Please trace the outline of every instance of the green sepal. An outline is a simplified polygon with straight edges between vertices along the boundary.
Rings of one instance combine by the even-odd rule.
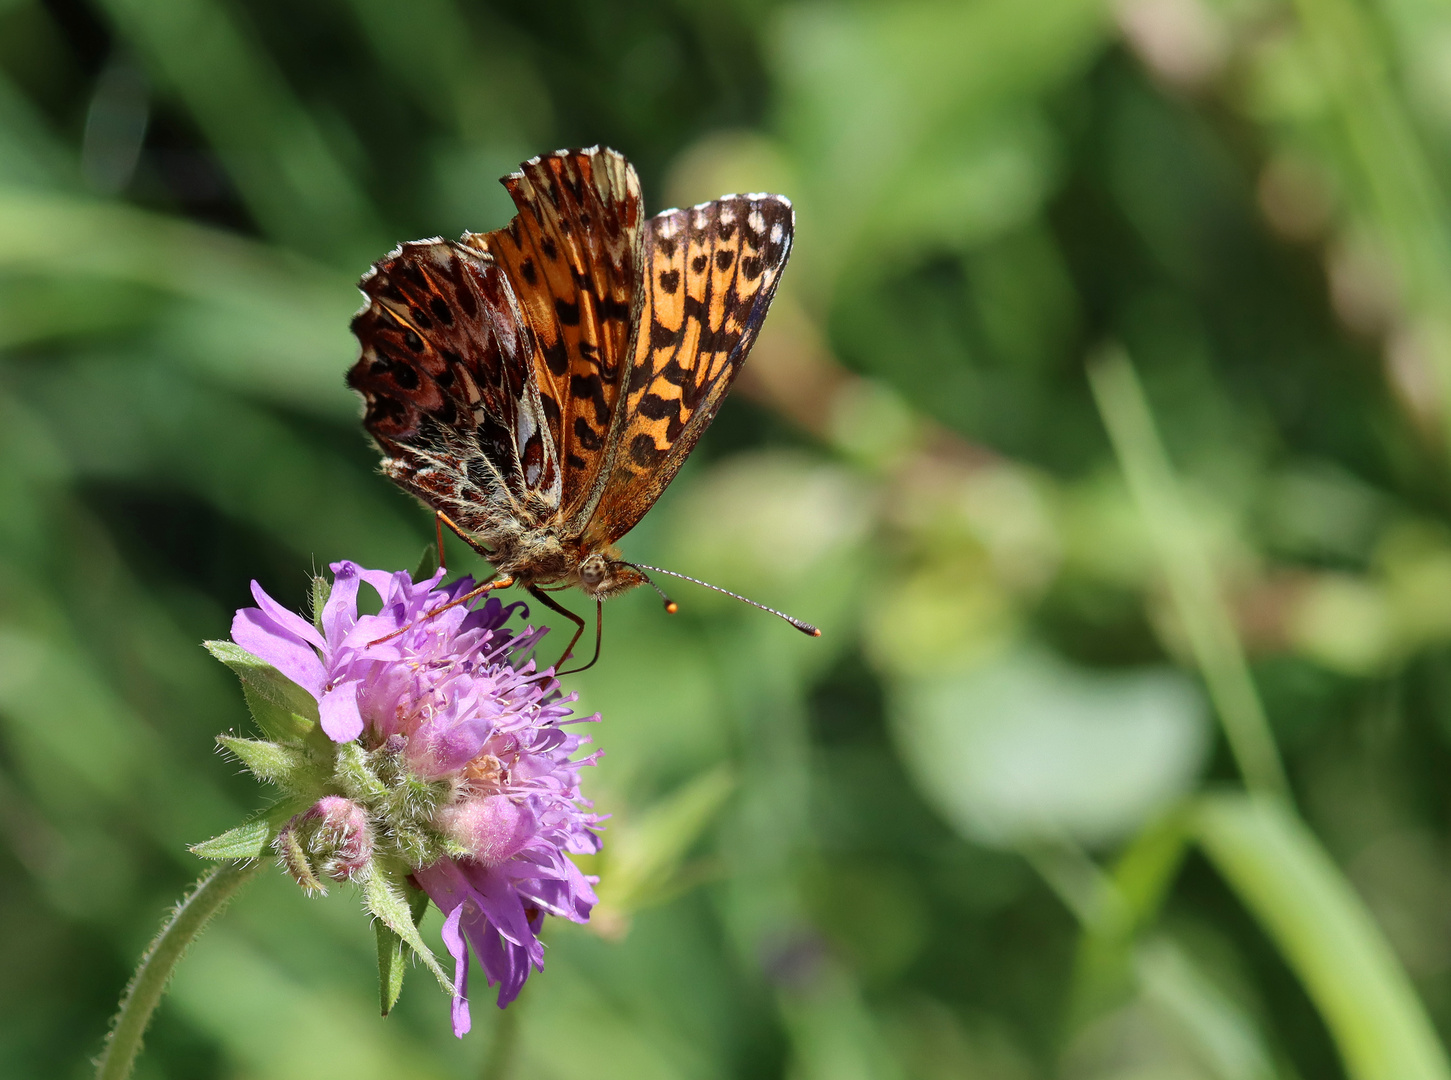
[[[285,868],[305,891],[325,896],[328,890],[314,872],[311,863],[295,829],[284,828],[278,834],[273,844]]]
[[[316,726],[319,719],[317,702],[307,691],[290,680],[274,667],[231,642],[223,641],[208,641],[203,644],[211,654],[231,669],[240,679],[248,706],[254,720],[267,736],[278,741],[297,741]]]
[[[407,947],[404,941],[381,920],[374,921],[378,950],[380,1003],[382,1016],[387,1016],[396,1003],[400,995],[407,966]],[[410,913],[415,927],[419,925],[430,900],[425,892],[408,886],[405,881]]]
[[[453,994],[453,984],[423,940],[414,921],[406,880],[407,870],[401,862],[377,858],[366,873],[357,876],[353,879],[362,886],[369,911],[416,953],[448,993]]]
[[[436,572],[439,567],[438,550],[436,544],[430,544],[425,549],[412,579],[416,582],[428,579]]]
[[[325,576],[319,575],[313,578],[311,582],[310,601],[314,626],[320,634],[326,636],[322,621],[324,610],[332,589],[332,584]]]
[[[229,752],[238,758],[255,777],[265,782],[273,783],[297,794],[319,791],[327,781],[327,772],[303,749],[296,746],[219,734],[215,740]]]
[[[342,787],[345,794],[356,801],[369,806],[388,797],[388,789],[373,770],[369,755],[354,741],[338,744],[334,760],[334,776],[336,783]]]
[[[272,841],[283,826],[297,814],[305,810],[316,800],[309,795],[284,799],[263,810],[242,824],[213,838],[190,847],[192,853],[202,858],[217,860],[262,858],[269,851]]]

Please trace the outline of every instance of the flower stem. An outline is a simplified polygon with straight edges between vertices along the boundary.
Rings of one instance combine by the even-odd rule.
[[[193,889],[177,906],[147,950],[126,989],[97,1065],[96,1080],[125,1080],[130,1076],[152,1013],[159,1002],[175,966],[214,915],[218,913],[241,887],[262,869],[264,860],[220,863],[202,877]]]
[[[507,1080],[512,1075],[518,1054],[519,1032],[519,1002],[515,1001],[511,1007],[501,1012],[495,1025],[494,1038],[482,1071],[482,1080]]]

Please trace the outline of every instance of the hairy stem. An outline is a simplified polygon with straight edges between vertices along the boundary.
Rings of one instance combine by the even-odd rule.
[[[202,877],[193,889],[175,908],[157,936],[149,946],[126,989],[97,1065],[97,1080],[123,1080],[130,1076],[151,1016],[163,993],[177,963],[208,923],[243,885],[259,872],[264,864],[263,860],[220,863]]]

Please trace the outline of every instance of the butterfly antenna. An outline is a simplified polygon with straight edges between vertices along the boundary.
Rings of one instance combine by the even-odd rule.
[[[821,637],[821,632],[819,628],[778,610],[711,583],[676,572],[643,564],[625,563],[637,570],[663,574],[696,584],[731,597],[737,600],[781,618],[800,631],[812,637]],[[645,580],[664,598],[664,593],[647,576]],[[666,597],[666,609],[672,613],[677,606]]]
[[[644,568],[632,563],[624,563],[640,572],[643,579],[661,598],[664,604],[665,611],[669,614],[675,614],[678,610],[678,605],[647,575],[643,573]]]

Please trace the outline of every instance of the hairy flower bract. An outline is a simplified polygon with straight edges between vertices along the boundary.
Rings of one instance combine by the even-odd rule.
[[[495,598],[431,614],[474,587],[467,576],[444,586],[442,569],[425,581],[340,562],[332,565],[334,583],[314,623],[280,605],[253,582],[256,606],[239,610],[232,626],[232,641],[301,687],[316,700],[325,761],[306,775],[318,777],[316,803],[277,832],[274,844],[290,872],[308,889],[322,889],[322,878],[368,881],[379,876],[422,889],[444,914],[443,940],[455,962],[453,1025],[458,1036],[469,1030],[467,978],[470,948],[477,955],[502,1008],[517,996],[531,969],[543,970],[542,922],[547,914],[585,923],[596,901],[592,883],[568,856],[598,851],[598,819],[580,793],[579,770],[598,756],[573,756],[590,739],[573,731],[576,718],[551,671],[537,672],[530,654],[544,631],[507,626],[522,604],[505,605]],[[359,588],[366,583],[383,601],[378,615],[358,614]]]

